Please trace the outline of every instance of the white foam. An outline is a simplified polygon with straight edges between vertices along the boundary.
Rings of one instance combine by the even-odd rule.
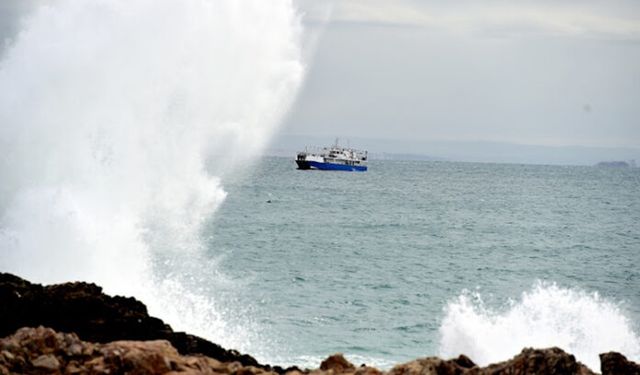
[[[0,68],[0,270],[15,273],[31,280],[46,283],[79,280],[98,282],[110,293],[139,296],[149,307],[151,313],[167,319],[173,326],[206,336],[224,345],[245,349],[247,326],[228,326],[221,307],[210,297],[195,293],[184,285],[191,273],[215,273],[215,269],[193,269],[193,260],[207,267],[199,231],[225,197],[220,179],[205,170],[205,161],[211,153],[227,156],[216,163],[218,173],[255,156],[267,142],[294,97],[303,76],[300,44],[301,22],[290,0],[129,0],[61,0],[39,7],[23,24],[23,28],[4,55]],[[172,274],[158,275],[152,261],[160,253],[173,260]],[[187,267],[181,264],[180,258],[192,260]]]
[[[633,329],[632,324],[617,304],[602,298],[599,294],[561,287],[555,284],[539,282],[529,291],[522,293],[520,299],[510,301],[506,307],[501,309],[492,309],[484,303],[480,294],[466,292],[449,302],[445,309],[445,316],[440,327],[440,339],[439,356],[452,357],[464,353],[482,366],[508,359],[520,352],[525,347],[543,348],[557,346],[575,355],[578,360],[595,370],[600,368],[599,353],[617,351],[636,361],[640,360],[640,339]]]

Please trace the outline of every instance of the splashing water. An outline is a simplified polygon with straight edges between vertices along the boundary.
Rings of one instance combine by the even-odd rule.
[[[206,171],[205,160],[212,154],[217,154],[216,174],[256,155],[267,141],[293,99],[303,77],[300,46],[301,22],[290,0],[177,0],[95,1],[63,0],[38,8],[23,23],[22,29],[5,53],[0,69],[0,269],[43,283],[77,280],[97,282],[108,292],[136,296],[148,304],[150,312],[168,320],[175,327],[204,336],[228,346],[244,349],[248,346],[241,327],[229,327],[212,297],[192,292],[190,281],[205,273],[210,279],[216,265],[203,259],[202,225],[226,196],[219,178]],[[158,275],[151,260],[164,253],[188,260],[183,265],[175,261],[171,272]]]
[[[488,308],[478,293],[473,294],[466,292],[449,303],[445,309],[445,316],[440,327],[440,341],[439,356],[452,357],[464,353],[481,365],[485,365],[508,359],[520,352],[523,347],[543,348],[557,346],[575,355],[577,359],[592,369],[600,369],[599,354],[610,351],[618,351],[637,361],[640,357],[640,338],[634,333],[631,322],[625,316],[617,305],[602,298],[598,294],[563,288],[553,284],[538,282],[531,291],[523,293],[519,301],[510,301],[507,308],[501,311]]]

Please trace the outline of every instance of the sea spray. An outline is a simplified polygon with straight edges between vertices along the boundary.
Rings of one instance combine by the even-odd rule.
[[[229,326],[222,307],[205,292],[215,285],[216,264],[203,255],[202,226],[226,196],[219,178],[205,167],[205,161],[214,153],[216,174],[233,168],[238,161],[251,159],[265,145],[295,95],[303,75],[300,46],[301,22],[290,0],[179,0],[93,1],[63,0],[41,6],[25,19],[22,28],[3,55],[0,71],[0,269],[43,283],[77,280],[97,282],[109,293],[137,296],[148,305],[151,313],[166,319],[174,326],[239,349],[250,349],[248,324]],[[172,260],[160,271],[155,263],[157,259]]]
[[[543,348],[557,346],[575,355],[578,360],[595,370],[600,369],[599,354],[610,351],[619,351],[637,362],[640,358],[640,339],[634,331],[631,323],[616,303],[609,301],[594,293],[560,287],[556,284],[539,282],[530,291],[524,292],[519,300],[509,302],[505,309],[492,309],[484,302],[480,294],[466,292],[449,302],[445,309],[445,316],[440,327],[440,342],[439,355],[447,358],[464,353],[482,366],[508,359],[518,353],[525,347]]]

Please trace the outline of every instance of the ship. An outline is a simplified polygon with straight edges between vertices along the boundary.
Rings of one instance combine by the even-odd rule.
[[[368,152],[350,148],[340,147],[337,140],[334,145],[330,147],[316,148],[307,148],[303,151],[297,153],[296,161],[299,170],[327,170],[350,171],[357,171],[362,172],[367,171],[367,166]]]

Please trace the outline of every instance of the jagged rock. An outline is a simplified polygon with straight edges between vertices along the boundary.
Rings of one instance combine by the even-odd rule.
[[[419,359],[403,364],[398,365],[392,368],[387,375],[452,375],[467,374],[470,369],[474,368],[475,364],[465,356],[461,356],[457,359],[445,360],[435,357],[430,357]]]
[[[355,371],[355,366],[348,361],[344,358],[343,354],[338,353],[329,357],[321,362],[320,369],[326,371],[333,370],[334,374],[340,374],[348,372],[352,372]]]
[[[454,363],[459,366],[465,368],[472,368],[476,366],[476,365],[471,359],[466,356],[461,354],[458,358],[450,360]]]
[[[591,375],[595,374],[569,354],[558,348],[542,349],[526,349],[510,360],[480,368],[465,355],[448,360],[432,357],[419,359],[396,366],[386,373],[371,367],[363,366],[356,368],[340,354],[333,355],[322,362],[320,368],[315,370],[301,370],[295,367],[286,369],[261,365],[251,357],[232,350],[226,350],[201,338],[181,332],[175,332],[160,320],[149,316],[144,305],[133,298],[111,297],[102,293],[102,289],[94,284],[70,283],[44,287],[30,283],[15,276],[0,273],[0,337],[10,335],[0,340],[0,374],[54,373],[59,374],[154,374],[158,373],[175,374],[270,375],[282,374],[289,375],[531,375],[536,374],[559,375]],[[612,353],[601,354],[602,375],[640,375],[640,365],[627,360],[622,354]],[[24,326],[37,326],[45,324],[58,330],[76,333],[59,333],[49,328],[20,328]]]
[[[382,375],[383,373],[379,370],[376,368],[370,367],[364,365],[360,367],[355,371],[354,375]]]
[[[489,366],[480,370],[480,374],[502,374],[525,375],[545,374],[552,375],[594,375],[594,373],[581,363],[577,361],[574,356],[565,352],[559,348],[556,347],[547,349],[535,349],[527,348],[522,350],[522,352],[510,360]]]
[[[269,366],[261,365],[251,356],[241,354],[234,350],[227,350],[202,338],[182,332],[174,332],[171,327],[159,319],[149,316],[145,305],[136,299],[118,296],[112,297],[103,293],[102,288],[94,284],[77,282],[46,286],[31,283],[11,274],[0,272],[0,337],[7,336],[22,327],[46,326],[62,332],[73,332],[86,341],[104,343],[119,340],[168,340],[181,354],[194,354],[199,353],[226,362],[238,361],[245,366],[253,366],[271,369]],[[285,372],[282,368],[276,367],[277,372]]]
[[[139,341],[116,341],[102,344],[81,341],[76,334],[59,333],[49,328],[21,328],[12,335],[0,340],[0,363],[0,374],[18,373],[23,374],[39,373],[58,374],[179,374],[250,375],[278,375],[274,372],[256,366],[245,366],[238,361],[224,362],[201,355],[181,355],[167,340]],[[593,375],[593,373],[569,354],[557,348],[544,349],[526,349],[510,360],[481,368],[464,356],[448,360],[432,357],[420,359],[396,366],[386,373],[371,367],[363,366],[356,368],[339,353],[324,360],[318,370],[288,370],[285,375],[530,375]],[[618,353],[606,353],[601,356],[603,375],[640,375],[640,366],[628,360]]]
[[[445,360],[435,357],[424,358],[396,366],[389,371],[388,375],[497,375],[501,374],[516,375],[535,375],[539,374],[554,375],[593,375],[594,373],[581,363],[576,361],[574,356],[565,352],[558,348],[548,349],[525,349],[519,354],[510,360],[480,368],[466,356],[462,355],[455,359]]]
[[[38,357],[32,361],[32,366],[35,368],[51,372],[58,370],[60,366],[60,362],[58,361],[56,357],[51,354],[43,354]]]
[[[606,353],[600,354],[601,365],[601,369],[602,375],[640,375],[640,365],[630,361],[623,355],[619,353],[613,352]]]
[[[0,373],[61,373],[74,374],[79,373],[110,374],[163,374],[173,372],[215,374],[276,375],[261,368],[250,366],[244,366],[238,362],[224,364],[214,359],[200,355],[194,356],[181,356],[175,348],[166,340],[143,341],[119,341],[103,344],[83,342],[74,334],[58,333],[49,328],[40,327],[36,328],[21,328],[15,334],[0,341],[0,346],[9,341],[18,343],[9,350],[1,351],[3,361],[0,365]],[[24,357],[28,360],[22,363],[14,359]],[[72,349],[77,346],[80,350]]]

